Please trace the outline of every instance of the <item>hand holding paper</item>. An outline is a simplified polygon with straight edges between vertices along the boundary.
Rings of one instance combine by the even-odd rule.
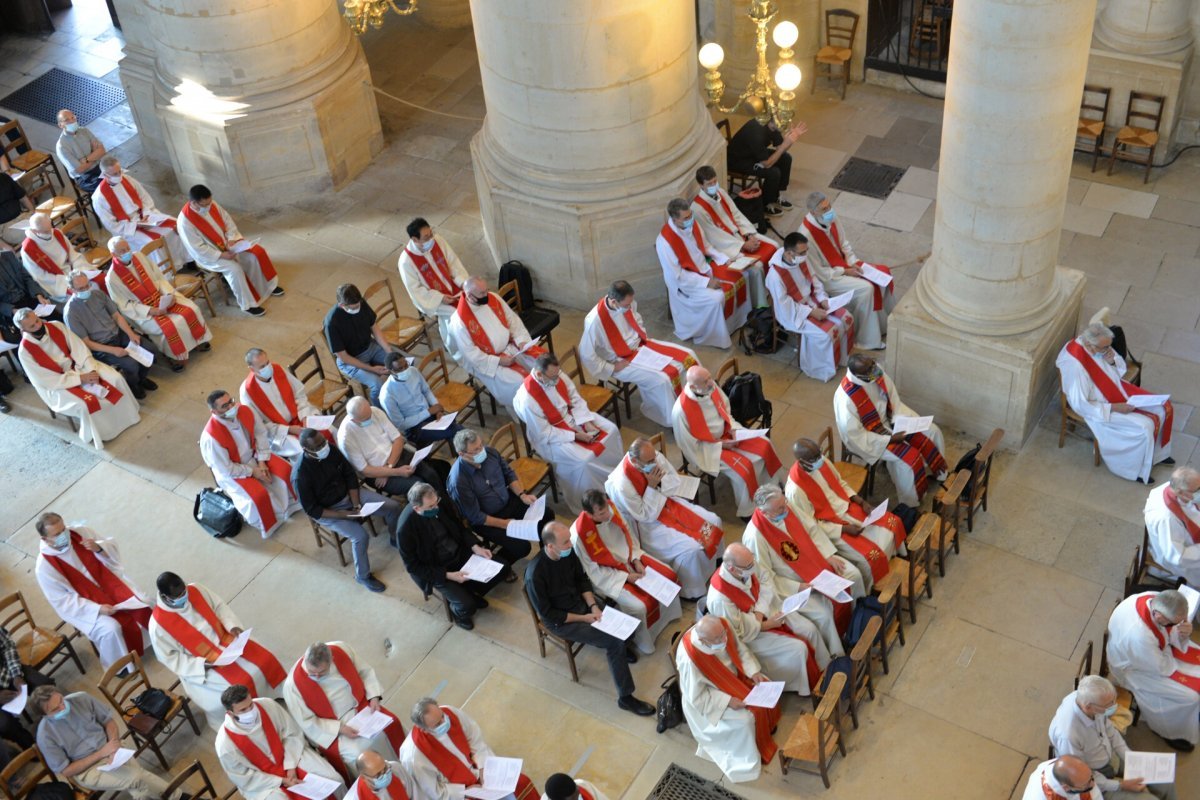
[[[853,585],[852,581],[843,578],[828,570],[824,570],[811,581],[811,587],[822,594],[837,602],[849,602],[853,599],[845,590]]]
[[[777,706],[781,697],[784,686],[784,681],[764,681],[754,685],[742,702],[747,706],[773,708]]]
[[[246,629],[228,645],[224,649],[220,656],[212,662],[213,666],[225,666],[234,663],[237,659],[241,657],[245,644],[249,641],[252,629]]]

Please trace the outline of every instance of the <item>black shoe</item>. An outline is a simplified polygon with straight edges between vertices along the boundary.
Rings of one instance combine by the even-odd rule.
[[[0,396],[0,413],[9,414],[12,410],[10,405],[4,397]]]
[[[1191,752],[1195,749],[1194,745],[1186,740],[1180,739],[1169,739],[1163,738],[1167,745],[1176,750],[1183,752]]]
[[[469,618],[455,618],[454,624],[463,629],[469,631],[473,630],[475,626],[473,620]]]
[[[356,582],[357,582],[365,587],[370,591],[376,593],[381,593],[385,591],[386,587],[383,583],[370,574],[369,574],[364,578],[356,578]]]
[[[1142,484],[1147,484],[1147,481],[1140,477],[1138,477],[1135,479],[1137,483]]]
[[[247,309],[247,313],[253,316],[258,317],[265,315],[265,310],[261,307],[255,306]]]
[[[134,386],[130,388],[136,400],[144,400],[147,396],[146,391],[140,386]]]
[[[786,199],[781,197],[778,201],[778,205],[785,210],[790,209],[794,207],[792,203]]]
[[[632,664],[637,663],[638,659],[638,655],[636,651],[628,647],[625,652],[625,656],[627,663]]]
[[[503,579],[505,583],[513,583],[517,581],[517,576],[515,572],[510,567],[505,573]]]
[[[186,365],[184,361],[174,360],[168,360],[168,365],[173,373],[179,373],[184,370]]]
[[[781,206],[773,203],[765,206],[764,214],[768,217],[779,217],[784,213]]]
[[[477,609],[485,609],[491,607],[487,600],[483,597],[476,597],[475,600]]]
[[[154,391],[158,389],[158,385],[154,381],[147,377],[140,380],[140,384],[143,389],[150,391]]]
[[[285,296],[286,292],[282,287],[278,286],[272,290],[271,295],[275,297],[280,297]]]
[[[1176,463],[1175,459],[1171,457],[1168,457],[1163,459],[1157,463],[1164,465],[1175,465]]]
[[[198,345],[196,349],[199,352],[209,352],[212,348],[210,342],[203,342]]]
[[[640,716],[653,716],[656,712],[655,707],[631,695],[620,697],[617,704],[621,709],[629,711]]]

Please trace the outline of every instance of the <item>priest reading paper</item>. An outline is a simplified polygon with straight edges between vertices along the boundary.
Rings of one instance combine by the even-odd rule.
[[[819,280],[815,279],[807,262],[808,241],[800,232],[792,232],[785,238],[783,248],[775,253],[769,261],[766,285],[771,295],[776,322],[786,330],[800,335],[799,365],[802,373],[822,382],[828,381],[846,361],[855,344],[854,318],[845,307],[830,312],[829,297]]]
[[[177,222],[158,210],[153,199],[141,183],[124,172],[119,158],[110,153],[101,158],[100,165],[103,177],[92,196],[92,206],[103,227],[113,235],[125,238],[133,249],[139,250],[151,241],[163,238],[175,264],[182,265],[191,260],[177,231]]]
[[[88,265],[63,233],[53,227],[50,216],[42,212],[36,212],[29,217],[29,226],[25,233],[25,238],[20,247],[20,259],[24,268],[48,297],[60,303],[65,300],[69,292],[67,274],[74,269],[85,269]]]
[[[752,305],[756,308],[768,305],[766,290],[763,283],[766,266],[777,249],[777,245],[768,238],[759,234],[753,224],[740,211],[729,194],[720,186],[716,170],[710,164],[697,168],[696,179],[699,189],[692,202],[691,209],[705,239],[730,260],[751,259],[755,261],[743,270],[748,286]]]
[[[347,794],[348,800],[423,800],[423,796],[414,779],[398,760],[386,760],[373,750],[366,750],[355,759],[358,778],[351,786]]]
[[[1144,514],[1150,549],[1156,563],[1169,571],[1170,575],[1159,575],[1164,578],[1181,577],[1192,587],[1200,586],[1200,473],[1190,467],[1178,467],[1172,474],[1168,483],[1162,484],[1150,492],[1145,505]]]
[[[409,238],[399,258],[398,267],[402,281],[414,306],[422,315],[436,317],[441,341],[450,344],[449,321],[453,315],[469,275],[459,258],[443,237],[436,234],[424,218],[416,217],[405,227]]]
[[[309,400],[303,384],[280,364],[271,361],[267,353],[262,348],[254,347],[246,351],[245,360],[249,370],[239,389],[240,402],[257,413],[269,438],[271,452],[293,462],[303,454],[298,437],[310,417],[320,416],[320,411],[313,406]],[[332,444],[335,440],[335,431],[327,428],[320,433]]]

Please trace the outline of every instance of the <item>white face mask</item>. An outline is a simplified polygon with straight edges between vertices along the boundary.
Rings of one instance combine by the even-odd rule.
[[[711,655],[715,655],[725,650],[727,642],[722,641],[721,643],[713,645],[706,644],[697,637],[693,639],[693,643],[700,651]]]
[[[236,402],[232,407],[225,411],[219,415],[228,420],[234,420],[237,416],[237,412],[238,408]]]
[[[342,306],[342,309],[347,313],[351,315],[356,315],[361,311],[361,306],[350,307],[346,306]]]
[[[235,718],[239,724],[249,727],[255,725],[259,719],[259,709],[256,707],[252,707],[251,710],[241,714],[234,714]]]
[[[119,184],[123,177],[119,174],[114,176],[108,175],[105,176],[105,179],[109,184],[114,186]]]
[[[432,238],[429,240],[419,245],[420,250],[424,253],[427,253],[431,251],[436,241]]]
[[[274,371],[273,366],[269,365],[255,371],[259,378],[266,380],[272,380],[274,376]]]

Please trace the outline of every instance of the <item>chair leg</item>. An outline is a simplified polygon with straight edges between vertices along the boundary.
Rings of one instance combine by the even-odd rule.
[[[1143,182],[1144,184],[1148,183],[1151,170],[1153,167],[1154,147],[1151,147],[1147,159],[1146,167]]]
[[[579,683],[579,678],[574,653],[571,648],[571,644],[568,640],[567,645],[567,655],[573,683]]]
[[[548,474],[551,491],[555,503],[559,503],[559,491],[557,486],[557,482],[553,467],[551,464]]]
[[[195,734],[199,735],[200,731],[191,709],[189,700],[185,697],[182,704],[183,710],[187,719]]]
[[[1093,439],[1094,465],[1095,467],[1099,467],[1101,462],[1101,455],[1099,450],[1097,441]]]
[[[1120,148],[1120,143],[1114,140],[1110,161],[1107,172],[1108,175],[1112,175],[1113,170],[1117,159],[1117,155]]]
[[[81,661],[75,649],[68,638],[63,640],[71,659],[75,664],[81,675],[85,674],[85,671]]]
[[[149,747],[156,756],[164,771],[169,771],[169,765],[164,756],[155,738],[153,737],[148,737],[146,741]]]
[[[538,641],[540,653],[541,658],[545,659],[546,655],[545,638],[546,634],[539,630],[539,641]]]
[[[615,420],[615,425],[619,430],[621,426],[620,405],[617,397],[614,395],[612,402],[612,408]]]
[[[710,499],[710,505],[716,505],[715,477],[711,477],[707,480]]]
[[[815,94],[815,90],[819,75],[817,58],[814,55],[813,62],[813,73],[812,83],[810,87],[810,94]],[[784,772],[786,775],[786,768]]]
[[[841,96],[841,100],[845,99],[847,89],[850,78],[850,62],[846,61],[843,65],[843,71],[844,69]]]
[[[1061,420],[1058,444],[1058,448],[1061,449],[1064,447],[1065,439],[1067,433],[1068,421],[1064,412]]]

